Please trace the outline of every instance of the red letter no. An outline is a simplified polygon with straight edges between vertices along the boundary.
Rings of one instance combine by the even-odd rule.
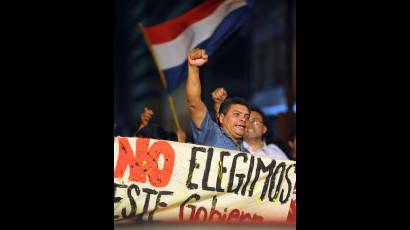
[[[147,175],[152,186],[159,187],[165,187],[169,182],[173,171],[175,154],[173,149],[169,143],[165,141],[158,141],[153,144],[149,150],[148,149],[150,139],[142,138],[136,139],[136,152],[135,157],[127,138],[118,138],[119,142],[119,151],[117,164],[113,174],[115,178],[122,178],[127,167],[130,167],[130,175],[128,179],[131,181],[145,183]],[[162,169],[159,169],[158,164],[160,155],[163,155],[164,165]]]

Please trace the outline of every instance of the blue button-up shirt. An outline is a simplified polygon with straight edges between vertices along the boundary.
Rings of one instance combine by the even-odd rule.
[[[191,119],[191,123],[193,132],[194,144],[206,145],[221,148],[239,151],[249,153],[249,151],[243,146],[243,142],[241,141],[240,145],[235,144],[235,142],[228,136],[227,132],[211,119],[208,110],[202,123],[200,128],[197,128],[193,121]]]

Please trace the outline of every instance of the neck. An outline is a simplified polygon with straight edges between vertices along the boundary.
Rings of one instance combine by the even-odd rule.
[[[231,138],[236,145],[240,145],[241,139],[236,139],[232,137]]]
[[[250,139],[245,139],[246,143],[254,149],[258,149],[262,148],[265,144],[265,143],[262,139],[258,139],[248,138]]]
[[[231,136],[231,133],[227,131],[224,127],[221,126],[221,127],[227,135],[235,144],[239,146],[242,140],[242,138],[234,138],[232,134]]]
[[[290,154],[292,158],[292,159],[296,160],[296,151],[292,149]]]

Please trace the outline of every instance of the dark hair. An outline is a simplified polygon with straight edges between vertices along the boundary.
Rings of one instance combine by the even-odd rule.
[[[165,130],[159,125],[150,123],[151,124],[149,124],[140,130],[136,132],[135,136],[137,137],[152,138],[162,140],[178,141],[178,138],[175,132],[169,132]]]
[[[217,113],[221,113],[225,115],[229,110],[231,106],[232,105],[239,104],[247,107],[250,112],[250,106],[245,99],[244,99],[240,97],[231,97],[226,99],[225,99],[220,106],[219,111],[217,111]],[[219,119],[217,119],[217,123],[220,125]]]
[[[231,105],[238,104],[242,105],[247,107],[250,112],[250,106],[245,99],[238,97],[230,97],[223,101],[222,104],[221,104],[218,112],[226,115],[231,106]]]
[[[294,131],[293,129],[290,133],[288,137],[288,141],[292,141],[293,142],[296,137],[296,128]]]
[[[262,123],[268,128],[268,123],[267,125],[268,120],[265,114],[262,110],[257,107],[253,106],[251,106],[250,109],[251,113],[253,111],[259,113],[261,115],[262,119]]]

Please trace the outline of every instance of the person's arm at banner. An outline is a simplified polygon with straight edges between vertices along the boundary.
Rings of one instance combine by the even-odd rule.
[[[178,142],[185,143],[187,138],[186,135],[185,131],[182,129],[178,129],[177,128],[176,133],[178,140]]]
[[[201,99],[201,85],[199,75],[199,67],[206,63],[208,60],[208,56],[204,49],[195,48],[190,51],[188,55],[188,76],[186,84],[186,93],[188,104],[188,108],[191,115],[191,118],[197,128],[200,128],[203,120],[204,120],[207,110],[206,106]]]

